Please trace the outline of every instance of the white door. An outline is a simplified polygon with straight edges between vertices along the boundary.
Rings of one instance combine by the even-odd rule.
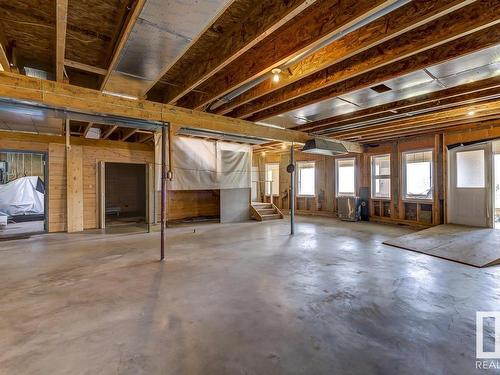
[[[491,143],[485,143],[471,146],[463,146],[455,148],[449,151],[449,157],[448,174],[449,178],[448,185],[448,223],[467,225],[481,227],[493,227],[492,212],[492,150]]]

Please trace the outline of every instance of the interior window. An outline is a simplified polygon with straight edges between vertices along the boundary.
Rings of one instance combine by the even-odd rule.
[[[432,164],[432,150],[427,150],[425,151],[408,152],[403,153],[404,169],[404,196],[408,199],[432,199],[433,195]]]
[[[355,158],[349,158],[347,159],[336,159],[337,192],[337,196],[355,196]]]
[[[372,198],[382,198],[387,199],[391,197],[391,178],[390,180],[391,171],[390,154],[384,155],[372,156]]]
[[[301,162],[297,163],[298,171],[298,195],[307,196],[315,196],[315,162]]]

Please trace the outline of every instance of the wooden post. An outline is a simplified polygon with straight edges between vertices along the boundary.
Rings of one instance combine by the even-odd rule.
[[[167,125],[165,124],[162,128],[162,145],[161,149],[162,155],[161,164],[162,162],[161,171],[161,256],[160,260],[164,260],[165,257],[164,252],[165,247],[166,221],[166,206],[167,192],[166,194],[167,186],[167,166],[166,168],[167,149],[166,145],[167,139]]]

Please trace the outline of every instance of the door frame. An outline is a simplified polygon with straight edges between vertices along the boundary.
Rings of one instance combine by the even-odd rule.
[[[143,165],[145,169],[145,215],[145,219],[149,233],[151,231],[151,227],[154,223],[155,201],[154,186],[154,163],[146,162],[131,162],[109,161],[98,161],[96,169],[96,187],[97,185],[96,204],[97,211],[96,213],[98,229],[106,229],[106,223],[105,204],[106,200],[105,196],[106,190],[106,164],[122,164]]]
[[[42,159],[44,164],[43,172],[44,172],[44,225],[44,229],[42,232],[28,233],[25,234],[41,234],[48,233],[49,229],[49,155],[48,151],[25,150],[13,149],[0,149],[0,153],[10,153],[37,154],[42,155]]]
[[[492,204],[491,205],[492,213],[491,211],[492,217],[492,227],[495,228],[496,226],[495,220],[496,216],[496,185],[495,185],[497,178],[500,183],[500,175],[496,176],[496,169],[497,158],[500,165],[500,146],[498,152],[496,152],[493,146],[496,141],[500,144],[500,140],[495,140],[490,143],[492,143],[492,160],[491,164],[492,168],[491,181],[492,179],[491,200]],[[497,208],[500,209],[500,207]]]

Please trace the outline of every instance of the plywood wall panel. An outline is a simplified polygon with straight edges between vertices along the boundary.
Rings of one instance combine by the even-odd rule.
[[[67,231],[70,233],[83,231],[83,176],[83,146],[74,145],[67,148],[67,154],[66,185],[67,189],[66,193],[67,203]]]
[[[64,144],[49,143],[48,148],[49,154],[48,159],[49,165],[48,172],[49,178],[48,191],[49,195],[48,214],[48,228],[49,232],[57,232],[66,230],[66,152]]]
[[[168,215],[168,220],[170,221],[198,217],[220,217],[220,195],[218,190],[196,190],[194,191],[169,191],[167,199]]]

